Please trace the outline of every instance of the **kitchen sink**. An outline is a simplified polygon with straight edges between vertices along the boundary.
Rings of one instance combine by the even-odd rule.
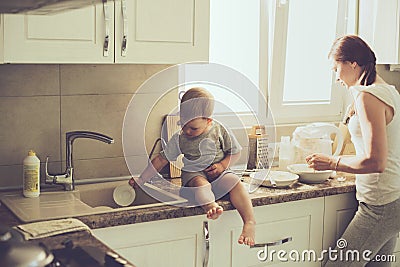
[[[72,217],[104,213],[125,210],[132,210],[167,205],[177,204],[187,202],[187,200],[153,185],[146,183],[143,188],[136,189],[136,197],[134,202],[129,206],[125,207],[121,207],[116,204],[113,199],[113,190],[119,185],[127,183],[127,180],[119,181],[76,185],[75,191],[62,191],[42,192],[39,197],[31,198],[24,197],[21,192],[4,193],[1,197],[1,202],[5,205],[23,222],[29,222]]]
[[[116,187],[123,184],[127,184],[127,181],[119,181],[117,182],[112,182],[97,184],[89,184],[76,186],[79,192],[81,201],[91,207],[96,208],[123,209],[115,203],[113,199],[113,192]],[[124,207],[125,209],[140,208],[159,206],[167,204],[176,204],[185,202],[187,200],[153,185],[146,183],[143,188],[135,189],[136,196],[134,201],[129,207]]]

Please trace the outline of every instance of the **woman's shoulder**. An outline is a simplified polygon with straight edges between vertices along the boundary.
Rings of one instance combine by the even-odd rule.
[[[366,86],[353,86],[352,89],[358,93],[359,93],[363,92],[372,94],[372,95],[384,97],[385,96],[390,96],[390,97],[399,95],[399,92],[397,91],[395,86],[390,84],[384,83],[374,83],[374,84]]]

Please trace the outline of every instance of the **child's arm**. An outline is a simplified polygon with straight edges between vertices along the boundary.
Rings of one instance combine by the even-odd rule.
[[[129,182],[130,186],[136,187],[136,185],[142,185],[160,172],[162,168],[168,164],[168,160],[159,155],[157,155],[145,169],[141,174],[139,177],[135,178],[132,177]]]
[[[241,154],[240,150],[238,153],[234,154],[226,154],[225,156],[220,162],[212,164],[211,166],[206,169],[205,170],[209,176],[213,178],[217,177],[224,171],[228,168],[233,165],[239,160]]]
[[[234,154],[227,154],[219,163],[223,165],[224,169],[226,169],[235,164],[239,159],[241,155],[241,154],[240,150],[238,153]]]

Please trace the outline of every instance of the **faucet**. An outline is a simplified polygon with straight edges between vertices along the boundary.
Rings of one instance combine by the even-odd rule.
[[[46,162],[45,167],[46,176],[45,183],[48,184],[62,184],[65,191],[70,191],[74,190],[75,184],[74,186],[73,171],[72,153],[73,147],[73,141],[78,138],[87,138],[96,140],[104,142],[110,144],[114,143],[114,140],[110,137],[99,133],[88,131],[74,131],[66,133],[66,169],[64,173],[60,174],[48,174],[48,161],[49,157],[46,158]]]

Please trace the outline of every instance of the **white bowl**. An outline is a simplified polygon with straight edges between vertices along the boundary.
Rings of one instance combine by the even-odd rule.
[[[288,165],[287,168],[290,172],[294,173],[300,176],[299,180],[300,182],[309,183],[322,183],[324,182],[332,175],[333,171],[331,170],[318,171],[313,169],[308,166],[308,164],[291,164],[293,165]]]
[[[259,182],[264,186],[273,187],[271,183],[271,178],[275,181],[277,189],[278,188],[288,187],[290,186],[296,182],[299,178],[298,174],[294,174],[289,172],[282,171],[278,171],[262,170],[264,171],[260,171],[253,173],[250,174],[250,177],[255,180]]]
[[[128,206],[132,204],[136,196],[136,193],[134,189],[128,184],[124,184],[116,187],[113,192],[113,198],[116,204],[117,204],[120,206]]]

